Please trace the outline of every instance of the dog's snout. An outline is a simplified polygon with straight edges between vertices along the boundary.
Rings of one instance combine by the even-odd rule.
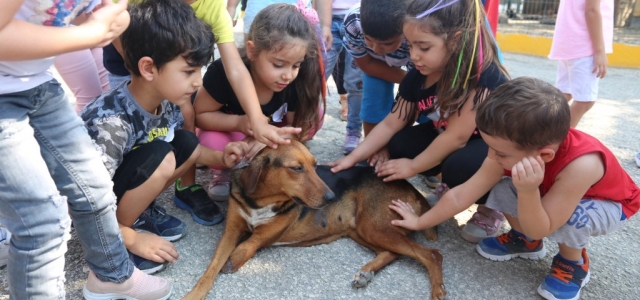
[[[323,200],[326,202],[332,202],[336,200],[337,200],[335,193],[331,190],[327,190],[323,196]]]

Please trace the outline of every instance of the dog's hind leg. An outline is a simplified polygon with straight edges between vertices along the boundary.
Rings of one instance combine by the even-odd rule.
[[[366,287],[373,278],[376,272],[391,262],[395,260],[398,256],[397,254],[390,252],[378,247],[376,247],[367,242],[359,236],[356,232],[352,232],[349,237],[361,245],[371,249],[376,252],[377,256],[371,261],[362,267],[354,276],[353,280],[351,284],[353,288],[361,288]]]
[[[373,279],[375,273],[388,264],[396,259],[397,259],[398,255],[394,253],[387,251],[383,251],[376,254],[378,255],[371,261],[361,268],[354,276],[352,283],[352,288],[362,288],[367,286],[369,282]]]
[[[442,273],[442,256],[438,250],[428,248],[418,243],[413,241],[408,237],[396,231],[387,230],[379,232],[380,237],[372,240],[367,239],[369,243],[373,244],[378,247],[381,247],[390,252],[411,257],[422,263],[427,269],[431,284],[431,291],[432,299],[443,299],[446,294],[443,282]]]

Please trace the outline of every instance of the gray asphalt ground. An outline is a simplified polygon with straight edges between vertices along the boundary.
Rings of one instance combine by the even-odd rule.
[[[261,250],[235,274],[219,276],[207,299],[419,299],[430,298],[430,287],[425,267],[410,258],[401,258],[379,272],[369,286],[363,289],[351,289],[350,282],[356,271],[374,257],[374,253],[348,239],[342,239],[330,244],[303,248],[275,247]],[[426,246],[439,249],[444,257],[444,279],[449,299],[541,299],[536,292],[536,288],[549,270],[552,258],[558,248],[547,242],[548,254],[544,259],[537,261],[518,259],[507,262],[492,262],[476,254],[475,246],[460,238],[460,230],[475,210],[475,206],[438,226],[439,238],[438,242],[428,242],[417,233],[415,239]],[[640,70],[610,68],[606,78],[600,82],[600,97],[595,106],[583,119],[578,128],[599,138],[612,150],[636,183],[640,183],[640,169],[633,163],[633,155],[640,150]],[[591,280],[582,291],[582,299],[640,299],[640,290],[637,286],[640,280],[640,221],[634,216],[622,229],[603,237],[593,238],[588,250],[591,260]],[[175,243],[181,255],[177,262],[158,274],[174,283],[173,299],[178,299],[189,291],[203,273],[223,232],[224,224],[208,227],[196,224],[186,212],[179,209],[172,203],[173,188],[170,188],[157,199],[169,212],[187,223],[189,234]],[[346,123],[340,121],[338,98],[331,80],[331,94],[327,101],[328,107],[324,127],[308,145],[320,163],[340,158]],[[505,64],[513,77],[532,76],[553,82],[555,75],[555,63],[547,59],[506,53]],[[80,299],[87,273],[83,272],[84,262],[77,237],[73,234],[66,257],[66,287],[68,299]],[[7,299],[7,271],[4,267],[0,272],[0,299]],[[425,195],[430,192],[419,177],[410,179]],[[198,170],[198,181],[204,185],[209,181],[208,172]]]

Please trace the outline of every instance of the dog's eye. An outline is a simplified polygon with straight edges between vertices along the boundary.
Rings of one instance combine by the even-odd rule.
[[[290,169],[296,172],[303,172],[304,168],[301,166],[297,166],[299,167],[290,167]]]

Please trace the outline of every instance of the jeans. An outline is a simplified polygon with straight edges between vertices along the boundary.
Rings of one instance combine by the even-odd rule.
[[[115,214],[115,199],[109,174],[85,129],[81,120],[69,104],[59,83],[52,80],[29,90],[15,93],[0,95],[0,158],[0,205],[0,223],[4,224],[12,234],[8,268],[10,298],[15,299],[63,299],[65,295],[64,284],[64,258],[72,219],[88,265],[100,280],[120,283],[129,278],[134,268],[123,243]]]
[[[362,129],[362,121],[360,117],[360,113],[362,101],[363,86],[362,79],[362,71],[356,65],[351,55],[347,51],[345,54],[344,87],[348,94],[348,100],[347,131],[355,131],[360,132]],[[342,51],[346,51],[343,45],[343,37],[345,33],[343,28],[344,16],[340,16],[334,15],[332,19],[331,29],[333,37],[333,43],[327,53],[327,57],[325,61],[325,73],[326,79],[331,75],[333,70]]]

